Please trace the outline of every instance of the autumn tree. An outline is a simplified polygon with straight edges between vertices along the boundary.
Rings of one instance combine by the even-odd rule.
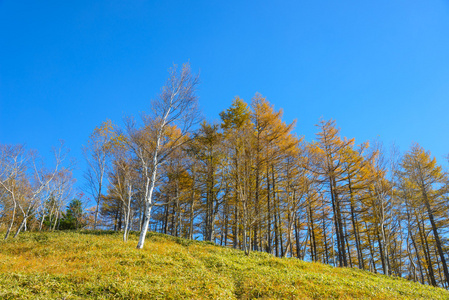
[[[339,135],[339,130],[336,126],[335,121],[331,120],[327,121],[321,120],[318,126],[321,130],[317,135],[317,142],[309,146],[309,155],[312,159],[308,165],[309,170],[319,176],[321,181],[327,185],[333,211],[333,217],[335,229],[339,264],[341,266],[348,266],[348,261],[346,244],[345,223],[345,217],[343,209],[344,205],[342,191],[338,184],[343,180],[343,149],[353,144],[353,140],[342,140]]]
[[[99,210],[102,198],[102,195],[105,185],[104,181],[108,166],[108,158],[111,147],[111,138],[113,134],[113,128],[111,120],[107,120],[95,128],[93,132],[90,136],[86,146],[83,147],[83,154],[86,160],[88,167],[84,175],[87,182],[87,189],[94,199],[96,203],[94,217],[93,229],[96,229],[98,221]]]
[[[438,254],[440,262],[442,266],[444,275],[444,280],[449,286],[449,275],[446,258],[443,249],[443,244],[437,218],[442,216],[447,217],[447,207],[444,203],[445,199],[443,196],[446,191],[447,176],[443,171],[441,167],[437,165],[436,159],[431,157],[430,152],[426,152],[420,145],[414,144],[411,148],[404,156],[401,162],[401,166],[400,177],[404,186],[408,187],[410,191],[409,196],[414,198],[414,204],[422,208],[425,212],[427,221],[430,222],[431,228],[433,234],[434,244]],[[430,261],[430,254],[427,253],[428,258]]]
[[[63,146],[62,141],[60,147],[53,149],[54,159],[54,166],[50,169],[46,168],[42,160],[38,155],[36,151],[26,151],[25,146],[0,145],[0,187],[3,191],[2,196],[10,200],[10,208],[12,211],[10,221],[6,232],[5,239],[7,239],[15,222],[17,209],[22,213],[22,218],[13,237],[17,237],[20,232],[27,229],[28,220],[39,211],[39,206],[42,202],[42,198],[45,197],[45,192],[52,181],[56,178],[58,173],[63,172],[60,168],[63,161],[67,156],[67,152]]]
[[[122,220],[123,218],[123,239],[126,243],[128,239],[128,234],[132,225],[132,217],[134,213],[133,208],[133,201],[138,190],[138,174],[137,163],[127,145],[126,137],[119,131],[113,133],[110,141],[111,167],[108,173],[108,180],[110,184],[108,190],[108,194],[105,198],[108,203],[101,209],[105,213],[110,212],[111,203],[115,203],[112,207],[115,207],[115,219],[118,219],[119,225],[116,220],[114,223],[114,229],[121,230]]]
[[[72,170],[63,167],[54,175],[53,180],[46,185],[41,196],[40,211],[39,215],[40,221],[39,230],[41,230],[44,223],[49,230],[56,230],[59,221],[63,214],[63,210],[69,200],[73,194],[73,187],[75,180],[72,175]]]
[[[18,203],[20,199],[21,183],[24,180],[26,171],[26,152],[24,146],[20,145],[15,146],[9,145],[0,145],[0,183],[3,193],[2,199],[7,199],[10,201],[4,201],[5,207],[9,207],[11,210],[11,214],[9,224],[4,239],[7,239],[14,224],[18,207]]]
[[[228,164],[230,168],[229,176],[232,178],[232,183],[234,207],[233,218],[233,245],[236,249],[240,241],[243,248],[248,255],[250,248],[248,234],[250,219],[250,209],[249,207],[251,182],[252,178],[251,173],[251,153],[252,131],[250,116],[250,110],[247,103],[238,97],[236,97],[233,102],[230,108],[220,113],[222,121],[221,127],[223,128],[226,141],[226,151],[230,160]]]
[[[191,146],[188,151],[194,158],[197,164],[197,178],[198,186],[201,192],[202,204],[202,213],[204,221],[204,239],[210,241],[215,241],[216,225],[218,215],[224,199],[228,195],[225,188],[227,179],[225,175],[226,170],[223,165],[224,159],[222,143],[223,137],[219,129],[219,124],[212,124],[205,122],[202,122],[198,131],[195,136]]]
[[[254,134],[252,149],[254,160],[254,204],[255,210],[254,247],[256,251],[261,247],[262,235],[262,226],[261,221],[266,219],[268,224],[266,226],[267,251],[271,253],[272,235],[271,229],[274,215],[273,205],[276,205],[276,200],[272,195],[274,191],[272,186],[276,186],[275,182],[270,182],[270,178],[273,179],[271,174],[274,170],[274,166],[285,158],[297,151],[300,140],[293,135],[292,131],[295,125],[295,121],[288,125],[282,120],[283,110],[276,111],[272,105],[261,94],[256,93],[251,102],[251,118]],[[266,218],[261,216],[264,206],[267,213]],[[263,194],[266,201],[262,201]],[[262,186],[265,182],[265,188]]]
[[[139,162],[139,169],[141,170],[144,183],[143,191],[143,197],[145,206],[144,211],[144,219],[142,228],[137,247],[139,249],[143,248],[146,235],[151,217],[151,211],[154,205],[153,196],[156,184],[158,171],[160,165],[176,148],[181,146],[193,125],[198,122],[199,118],[197,103],[196,88],[198,84],[198,76],[192,74],[189,64],[184,64],[180,70],[175,66],[169,70],[169,77],[159,96],[152,103],[152,113],[142,116],[143,128],[136,128],[135,122],[129,121],[127,125],[128,143]],[[174,140],[167,137],[167,130],[172,130],[176,127],[179,133]]]

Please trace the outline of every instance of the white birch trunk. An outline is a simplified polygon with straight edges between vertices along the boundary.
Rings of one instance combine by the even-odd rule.
[[[170,151],[166,149],[161,149],[161,144],[166,127],[171,124],[175,125],[178,121],[184,125],[180,127],[182,136],[186,135],[191,125],[197,121],[198,116],[196,112],[196,97],[194,94],[198,79],[190,74],[190,65],[184,64],[181,73],[177,74],[175,66],[170,72],[170,76],[162,90],[162,92],[158,101],[153,102],[153,107],[155,115],[153,126],[157,134],[155,141],[154,150],[147,151],[152,157],[152,163],[149,167],[143,153],[142,145],[138,145],[136,153],[140,159],[146,179],[145,194],[145,205],[142,228],[137,246],[137,249],[142,249],[144,244],[151,216],[151,211],[154,204],[152,199],[157,177],[157,171],[159,163],[159,154],[163,157],[163,154],[169,155]]]
[[[154,152],[151,178],[147,178],[146,191],[145,205],[144,216],[144,220],[137,247],[137,249],[142,249],[144,244],[151,216],[151,212],[153,204],[152,201],[152,197],[155,185],[157,172],[157,160],[158,150],[162,133],[162,129],[158,136],[155,152]]]
[[[14,200],[13,212],[11,220],[5,235],[4,239],[6,240],[8,237],[13,226],[15,219],[16,208],[17,206],[16,202]]]
[[[43,223],[46,215],[45,214],[44,212],[42,215],[42,216],[39,226],[39,231],[42,231]]]

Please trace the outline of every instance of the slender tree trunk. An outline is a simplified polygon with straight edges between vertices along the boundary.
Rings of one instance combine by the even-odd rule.
[[[239,225],[238,218],[239,212],[237,200],[236,201],[234,212],[234,214],[235,220],[234,218],[233,233],[233,247],[235,250],[238,246],[238,240],[239,230],[238,232]]]
[[[118,215],[119,213],[118,208],[115,212],[114,219],[114,229],[112,230],[117,231],[118,219]]]
[[[410,234],[410,232],[408,232],[407,241],[406,239],[407,243],[406,249],[409,262],[409,274],[411,273],[413,277],[413,281],[415,282],[417,281],[416,266],[415,262],[414,261],[410,244],[409,240]]]
[[[427,239],[424,232],[424,225],[422,229],[421,228],[420,222],[421,221],[417,220],[417,224],[419,229],[419,233],[421,240],[423,246],[424,254],[426,261],[428,272],[429,283],[433,285],[433,286],[437,286],[434,274],[432,263],[430,256],[430,250],[428,244]]]
[[[445,287],[445,284],[443,275],[441,271],[440,261],[438,255],[437,249],[434,249],[437,266],[438,270],[438,274],[440,281],[441,282],[443,287]]]
[[[377,227],[376,231],[377,239],[378,239],[379,251],[380,253],[382,266],[383,272],[386,275],[388,275],[387,271],[386,260],[385,255],[384,257],[384,252],[383,245],[381,237],[379,233],[379,229]]]
[[[269,172],[268,163],[267,166],[266,174],[267,186],[267,251],[268,253],[272,253],[272,223],[271,219],[272,217],[271,206],[270,195],[271,197],[270,185]]]
[[[53,232],[56,228],[58,222],[59,216],[59,210],[56,210],[55,214],[55,218],[54,223],[52,229]]]
[[[163,232],[164,234],[168,234],[168,228],[169,220],[170,212],[169,214],[170,207],[169,209],[169,204],[164,205],[165,211],[163,222]],[[169,202],[168,199],[169,199],[167,196],[167,202]]]
[[[228,235],[229,219],[229,204],[226,200],[225,209],[225,216],[224,233],[224,246],[227,246]]]
[[[190,207],[189,225],[189,239],[193,240],[193,232],[194,214],[194,206],[195,192],[196,191],[192,190],[191,200]]]
[[[260,229],[259,226],[260,217],[259,214],[259,184],[260,186],[259,180],[260,182],[259,173],[259,161],[257,158],[256,163],[256,168],[255,197],[255,214],[254,235],[254,249],[255,251],[259,251],[259,238],[258,234]],[[258,158],[258,153],[257,156]]]
[[[344,224],[345,232],[344,230],[346,244],[347,248],[348,255],[349,261],[349,265],[352,269],[353,266],[352,262],[352,258],[350,250],[350,245],[348,235],[346,230],[347,230],[346,222],[344,219]]]
[[[179,193],[179,188],[177,183],[176,185],[176,189],[174,209],[174,236],[178,237],[179,235],[180,217],[180,212]]]
[[[29,212],[27,209],[27,211],[24,215],[24,217],[15,234],[14,237],[15,238],[17,237],[23,228],[27,228],[26,227],[27,220]]]
[[[101,198],[102,183],[103,175],[103,173],[100,178],[99,186],[98,190],[95,213],[94,220],[94,224],[93,229],[96,230],[98,219],[99,210]]]
[[[144,219],[142,229],[139,237],[139,241],[137,247],[137,249],[142,249],[143,247],[146,236],[147,233],[150,220],[152,205],[147,202],[145,204]]]
[[[338,226],[337,228],[340,240],[341,256],[343,262],[343,266],[348,266],[347,258],[346,255],[345,238],[343,226],[343,217],[341,212],[340,201],[337,192],[336,180],[332,177],[331,179],[332,183],[332,193],[334,194],[334,198],[336,207],[336,211],[337,215],[336,217]]]
[[[120,207],[119,213],[118,224],[118,231],[121,231],[122,230],[123,216],[123,207]]]
[[[436,247],[437,247],[440,258],[442,264],[446,282],[449,286],[449,273],[445,257],[443,252],[439,235],[438,230],[435,223],[434,218],[427,194],[423,185],[422,189],[423,189],[424,200],[426,207],[428,215],[432,228],[435,240]]]
[[[39,223],[39,231],[42,231],[43,224],[45,217],[45,213],[43,213],[42,216],[41,221]]]
[[[247,200],[243,199],[243,248],[246,255],[249,255],[250,248],[248,247],[247,234],[247,218],[248,220],[247,207],[246,201]]]
[[[336,264],[335,251],[334,234],[334,227],[332,227],[331,233],[331,237],[332,253],[332,257],[333,265],[335,268]]]
[[[311,230],[310,229],[311,237],[311,247],[312,259],[313,261],[317,261],[317,251],[315,235],[315,229],[313,215],[310,200],[312,199],[309,199],[309,206],[308,204],[309,210],[309,222]]]
[[[372,240],[369,233],[367,224],[365,223],[366,234],[368,242],[371,258],[372,267],[375,274],[376,272],[377,274],[377,270],[376,268],[374,252],[373,247]],[[368,267],[370,268],[371,271],[370,263],[368,263]]]
[[[339,225],[337,217],[337,206],[334,193],[333,190],[332,178],[329,178],[330,193],[333,212],[333,216],[335,229],[337,244],[338,255],[339,267],[343,266],[342,252],[341,247],[341,241],[339,233]]]
[[[278,203],[277,200],[278,200],[276,194],[276,187],[275,180],[274,167],[275,166],[271,165],[272,172],[272,184],[273,190],[272,188],[273,195],[273,199],[274,219],[274,223],[275,243],[275,254],[278,258],[280,255],[280,251],[279,253],[280,247],[280,240],[283,240],[282,239],[279,235],[280,232],[279,227]]]
[[[421,260],[417,246],[412,234],[410,235],[412,243],[412,244],[415,250],[415,254],[416,256],[419,269],[421,277],[421,283],[424,284],[424,279],[423,270],[421,262]]]
[[[351,214],[351,220],[353,227],[354,231],[354,235],[356,243],[357,256],[358,260],[358,265],[360,269],[364,269],[364,267],[363,254],[361,250],[359,233],[358,226],[355,215],[355,211],[353,203],[352,194],[352,188],[350,188],[351,198],[350,206]]]
[[[327,264],[329,263],[328,245],[327,238],[326,228],[325,217],[324,210],[323,208],[322,224],[323,230],[324,248],[325,259],[322,260]]]
[[[296,256],[299,260],[301,257],[301,253],[300,238],[298,222],[298,217],[296,217],[294,222],[295,228],[295,233],[296,251]]]
[[[283,257],[287,257],[287,256],[290,251],[290,257],[293,257],[292,245],[292,241],[293,223],[294,217],[289,211],[288,216],[287,225],[288,223],[287,230],[287,243],[285,247],[285,251],[283,255]]]
[[[16,202],[14,200],[13,207],[13,211],[12,216],[10,222],[10,223],[6,232],[4,239],[6,240],[9,236],[11,230],[13,226],[15,219],[15,217],[17,206]]]
[[[123,241],[126,242],[127,242],[127,235],[129,223],[129,219],[128,216],[129,212],[125,211],[124,214],[124,224],[123,237]],[[126,209],[125,207],[122,209]]]
[[[153,193],[156,182],[156,178],[158,165],[158,153],[162,137],[163,130],[165,127],[165,123],[171,109],[171,106],[167,111],[163,119],[157,135],[155,149],[153,154],[150,177],[148,177],[148,172],[147,175],[147,179],[145,187],[145,200],[144,219],[142,229],[140,234],[138,243],[136,249],[142,249],[144,244],[149,224],[151,217],[151,212],[153,204]],[[145,172],[147,172],[146,164],[144,163],[145,168]],[[144,160],[143,156],[141,159]]]

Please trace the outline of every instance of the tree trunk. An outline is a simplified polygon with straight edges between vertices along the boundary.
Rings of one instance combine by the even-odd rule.
[[[426,261],[428,272],[429,283],[434,286],[437,286],[434,274],[434,272],[430,256],[430,251],[427,240],[424,230],[424,224],[422,230],[421,227],[420,222],[421,221],[417,220],[417,224],[419,229],[419,233],[421,240],[423,246],[424,254]]]
[[[326,228],[325,217],[324,210],[323,208],[322,224],[323,230],[324,248],[325,255],[325,259],[322,260],[327,264],[329,263],[328,245],[327,238]]]
[[[137,249],[142,249],[144,244],[150,220],[152,205],[147,202],[146,201],[145,207],[144,220],[137,247]]]
[[[317,261],[317,252],[315,236],[315,228],[313,219],[313,215],[310,201],[310,197],[309,199],[309,206],[308,204],[309,210],[309,222],[310,226],[311,244],[311,249],[312,259],[313,261]]]
[[[189,225],[189,239],[193,240],[193,231],[194,213],[194,202],[195,192],[193,189],[192,193],[190,207]]]
[[[360,269],[364,269],[364,265],[363,254],[361,250],[359,232],[357,221],[356,222],[355,209],[353,203],[354,200],[353,197],[352,189],[350,180],[349,180],[350,200],[350,202],[351,220],[354,232],[354,238],[355,236],[357,255],[358,261],[358,265]]]
[[[239,211],[237,201],[236,201],[234,214],[235,218],[233,226],[233,247],[235,250],[238,246],[238,238],[239,232],[238,230],[239,226],[238,219]]]
[[[432,212],[427,194],[423,185],[423,194],[427,211],[432,228],[435,240],[436,247],[437,247],[441,262],[443,266],[444,275],[445,275],[446,282],[449,286],[449,273],[445,257],[442,248],[441,243],[436,225],[434,219],[433,213]]]
[[[296,251],[296,256],[299,260],[301,257],[301,252],[300,254],[301,249],[300,244],[300,238],[298,224],[298,217],[296,217],[294,222],[295,226],[295,233]]]
[[[269,173],[268,164],[267,166],[266,174],[267,186],[267,251],[268,253],[272,253],[272,231],[271,233],[272,227],[272,223],[271,219],[272,217],[271,206],[270,195],[271,197],[270,184]]]
[[[8,237],[13,226],[15,220],[15,216],[17,205],[15,201],[14,200],[13,208],[13,212],[10,223],[6,232],[4,239],[6,240]]]
[[[102,176],[101,176],[97,198],[96,209],[95,208],[94,224],[93,229],[96,230],[98,219],[99,209],[101,198],[102,180]]]
[[[340,268],[342,266],[343,266],[342,252],[341,247],[341,241],[339,232],[339,225],[337,217],[337,206],[335,196],[333,190],[332,178],[329,178],[329,183],[331,199],[332,207],[333,211],[333,215],[335,230],[337,241],[338,259]]]

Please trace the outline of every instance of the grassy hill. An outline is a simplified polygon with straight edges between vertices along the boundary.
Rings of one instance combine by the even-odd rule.
[[[256,298],[269,299],[449,299],[449,292],[443,289],[425,286],[402,279],[388,277],[350,268],[337,268],[317,263],[309,263],[294,259],[279,259],[265,253],[253,253],[246,257],[242,251],[216,246],[210,243],[191,241],[158,234],[150,234],[143,250],[136,250],[137,236],[131,235],[129,243],[122,243],[120,234],[107,232],[94,234],[87,232],[57,232],[53,233],[24,233],[18,238],[0,242],[0,299],[178,299],[182,298],[195,299],[252,299]]]

